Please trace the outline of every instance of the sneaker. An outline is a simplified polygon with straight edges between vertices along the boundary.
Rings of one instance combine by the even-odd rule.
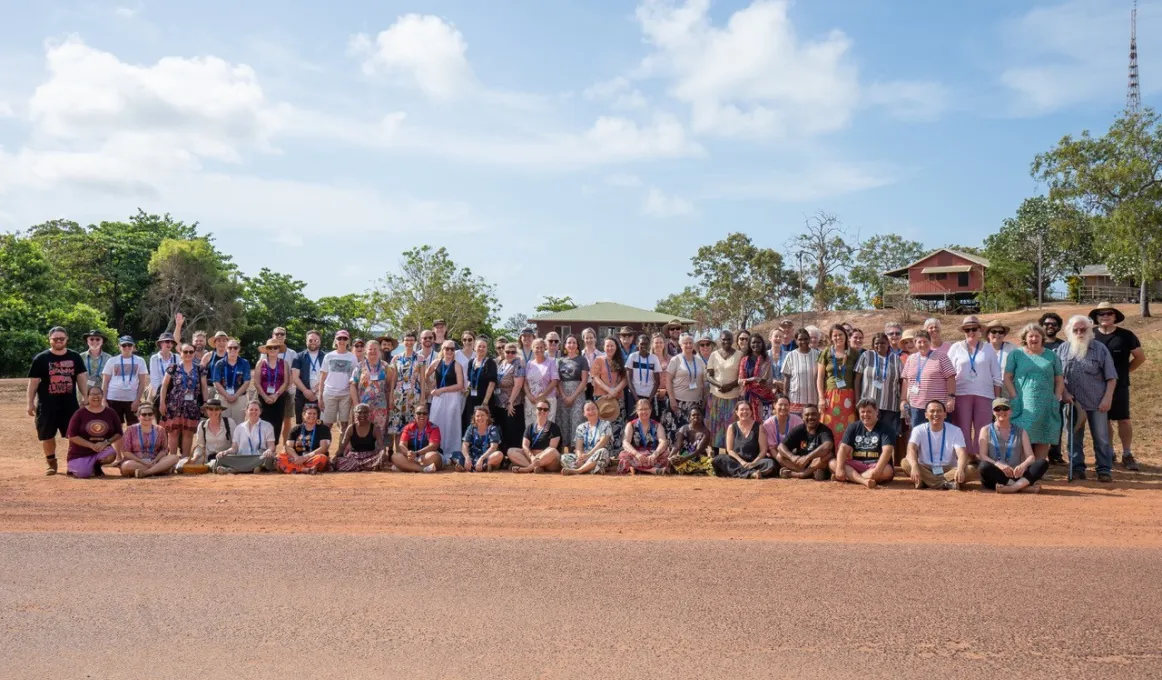
[[[423,472],[428,473],[432,473],[436,472],[436,468],[434,464],[429,464],[423,468]]]
[[[1122,457],[1122,463],[1125,468],[1130,471],[1140,471],[1140,467],[1132,454],[1128,453],[1124,453]]]
[[[1086,472],[1083,470],[1079,471],[1074,471],[1072,475],[1072,481],[1085,481],[1087,478]]]
[[[1112,474],[1108,472],[1098,472],[1097,477],[1098,481],[1104,483],[1112,483],[1113,481]]]

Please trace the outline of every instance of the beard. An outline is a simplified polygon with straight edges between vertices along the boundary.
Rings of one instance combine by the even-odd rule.
[[[1092,339],[1092,335],[1088,333],[1080,337],[1071,335],[1069,342],[1070,350],[1071,355],[1075,357],[1084,357],[1087,352]]]

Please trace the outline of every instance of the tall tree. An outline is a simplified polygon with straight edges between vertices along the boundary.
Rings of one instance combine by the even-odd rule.
[[[805,275],[810,280],[813,293],[815,311],[825,311],[839,298],[845,283],[838,277],[851,265],[854,249],[852,242],[857,241],[844,226],[836,215],[820,211],[813,216],[806,218],[803,232],[792,239],[791,248],[798,253],[803,253],[803,258],[809,262]]]
[[[655,311],[675,317],[694,319],[699,331],[707,331],[714,328],[720,328],[726,323],[727,319],[725,310],[716,308],[710,305],[703,294],[696,288],[688,286],[682,292],[670,295],[659,301],[655,307]]]
[[[756,247],[747,235],[740,233],[731,233],[724,239],[712,245],[700,247],[692,260],[693,266],[692,277],[698,281],[698,294],[704,298],[708,306],[721,312],[722,318],[743,327],[783,314],[790,306],[797,280],[796,274],[784,267],[782,256],[773,249]]]
[[[515,339],[519,334],[521,330],[528,326],[528,315],[522,313],[518,313],[509,316],[500,330],[510,336],[511,339]]]
[[[373,293],[372,302],[377,317],[394,331],[428,328],[436,318],[444,319],[451,332],[468,329],[480,331],[491,327],[496,320],[493,311],[497,303],[494,286],[475,274],[468,268],[458,267],[443,247],[436,249],[427,245],[404,252],[398,270],[387,273]]]
[[[320,298],[315,302],[318,312],[318,322],[316,326],[326,338],[341,329],[348,330],[352,337],[370,338],[374,336],[375,312],[369,294],[346,294],[341,296],[329,296]]]
[[[545,295],[542,302],[536,307],[535,312],[552,313],[567,311],[576,308],[578,305],[572,300],[571,296],[559,297]]]
[[[922,244],[916,241],[905,239],[896,234],[880,234],[861,241],[849,273],[849,281],[860,288],[869,306],[879,307],[889,291],[907,290],[907,284],[897,279],[884,276],[883,272],[901,268],[923,257],[926,251]]]
[[[240,333],[243,345],[252,348],[268,340],[274,327],[286,326],[290,342],[301,341],[306,331],[320,323],[319,307],[303,292],[306,284],[289,275],[273,271],[264,267],[253,277],[242,277],[242,298],[245,309],[245,327]]]
[[[1068,202],[1094,219],[1097,247],[1113,266],[1115,275],[1122,262],[1133,261],[1132,273],[1140,285],[1140,312],[1143,317],[1150,317],[1149,296],[1151,282],[1162,276],[1162,258],[1157,257],[1162,248],[1162,123],[1157,112],[1150,107],[1137,112],[1126,112],[1116,119],[1104,136],[1094,137],[1086,130],[1077,138],[1067,135],[1051,150],[1035,157],[1031,167],[1033,177],[1048,184],[1051,198]]]
[[[229,258],[219,253],[207,239],[197,238],[190,240],[165,239],[150,258],[148,272],[152,279],[146,292],[143,319],[153,326],[165,326],[176,313],[181,312],[190,328],[209,328],[220,329],[235,328],[242,320],[242,307],[239,301],[241,287],[237,282],[235,269]]]
[[[1093,264],[1095,257],[1091,220],[1066,203],[1051,200],[1044,195],[1025,199],[1014,217],[1006,218],[998,232],[986,237],[984,253],[990,262],[989,278],[996,282],[1001,278],[1008,279],[1005,284],[1019,286],[1030,294],[1018,296],[1033,302],[1050,289],[1051,284],[1071,274],[1077,275],[1086,264]]]

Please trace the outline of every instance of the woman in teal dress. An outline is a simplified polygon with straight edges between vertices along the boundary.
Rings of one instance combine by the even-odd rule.
[[[1063,372],[1061,363],[1056,353],[1044,348],[1045,332],[1040,325],[1032,323],[1025,326],[1020,333],[1022,347],[1010,353],[1007,359],[1004,377],[1004,393],[1012,399],[1012,422],[1027,432],[1037,460],[1047,458],[1049,446],[1059,441],[1061,428],[1061,416],[1060,403],[1063,391]]]

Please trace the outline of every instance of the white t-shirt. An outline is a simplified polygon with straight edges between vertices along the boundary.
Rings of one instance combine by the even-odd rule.
[[[159,352],[151,356],[149,366],[149,375],[154,394],[159,393],[166,371],[171,366],[176,365],[179,360],[178,353],[171,353],[168,360],[163,360]]]
[[[648,397],[655,383],[659,378],[658,374],[661,370],[661,363],[657,356],[651,354],[643,358],[639,352],[634,352],[629,355],[625,368],[630,372],[632,386],[635,394],[640,397]]]
[[[322,371],[327,373],[326,381],[323,387],[324,396],[340,396],[349,394],[349,382],[356,367],[356,357],[354,353],[350,352],[341,353],[337,351],[331,351],[326,354],[323,361]]]
[[[303,354],[307,355],[308,361],[307,371],[309,371],[309,375],[302,375],[302,371],[300,371],[300,377],[306,385],[308,385],[313,392],[317,389],[319,376],[322,370],[322,364],[325,354],[321,349],[316,351],[313,355],[308,350],[296,355],[296,358]]]
[[[252,427],[247,420],[235,427],[232,433],[232,442],[237,445],[237,455],[260,455],[266,450],[268,445],[273,446],[275,439],[275,434],[272,426],[264,420],[260,420]]]
[[[707,364],[701,357],[695,354],[692,360],[686,360],[683,353],[669,359],[667,371],[671,379],[671,386],[672,396],[679,401],[692,402],[703,402]]]
[[[454,354],[455,360],[460,366],[466,376],[471,357],[466,354],[464,350],[457,350]]]
[[[976,352],[970,352],[964,341],[958,341],[949,348],[947,355],[956,371],[956,393],[959,397],[968,395],[983,397],[991,400],[994,396],[994,387],[1002,384],[1003,377],[995,350],[987,341],[979,341]]]
[[[144,359],[137,355],[127,359],[119,355],[108,360],[102,372],[102,376],[110,376],[110,383],[105,397],[109,400],[127,402],[133,402],[137,397],[140,382],[143,376],[148,376],[148,369]]]
[[[939,466],[948,469],[956,466],[957,460],[956,449],[966,447],[962,430],[951,423],[945,422],[940,432],[930,432],[930,423],[924,423],[914,428],[908,442],[917,444],[920,450],[918,458],[919,463],[930,466]]]
[[[298,352],[288,347],[285,351],[279,354],[280,359],[285,359],[289,367],[293,365],[297,357]],[[287,392],[293,397],[297,392],[297,388],[294,383],[291,381]]]

